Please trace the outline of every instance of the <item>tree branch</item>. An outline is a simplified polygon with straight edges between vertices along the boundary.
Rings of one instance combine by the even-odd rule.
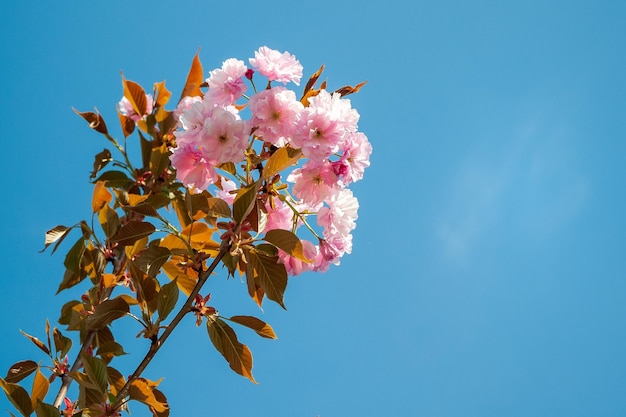
[[[224,256],[230,249],[231,245],[223,242],[221,249],[208,268],[199,275],[198,281],[191,292],[186,301],[179,311],[157,340],[152,343],[144,358],[122,388],[117,394],[117,399],[111,408],[111,411],[115,411],[122,407],[124,400],[133,381],[139,377],[147,367],[167,339],[188,312],[192,311],[192,306],[196,296]]]

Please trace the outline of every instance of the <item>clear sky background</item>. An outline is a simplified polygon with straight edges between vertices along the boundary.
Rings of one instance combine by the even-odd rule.
[[[42,337],[46,317],[54,323],[70,293],[53,296],[63,273],[63,254],[39,254],[46,230],[58,224],[70,225],[90,216],[91,186],[88,181],[93,157],[108,144],[71,111],[99,109],[115,133],[115,105],[122,95],[120,72],[147,87],[163,79],[177,98],[197,48],[206,72],[231,56],[246,60],[262,45],[296,54],[308,76],[324,63],[330,88],[370,81],[351,101],[361,115],[359,126],[373,144],[372,164],[362,181],[352,187],[361,204],[352,254],[326,274],[307,274],[290,280],[285,300],[288,311],[269,303],[261,314],[237,280],[211,279],[213,299],[223,315],[256,314],[273,325],[279,339],[270,342],[242,329],[239,338],[253,350],[256,385],[233,373],[211,345],[204,326],[196,329],[191,318],[176,332],[146,374],[148,378],[166,377],[160,386],[169,398],[173,416],[256,417],[422,416],[427,417],[486,416],[626,416],[626,53],[626,3],[619,1],[351,1],[153,1],[61,2],[25,0],[0,4],[2,99],[0,103],[4,185],[0,214],[3,221],[0,290],[0,369],[3,374],[12,363],[29,358],[45,359],[19,332],[19,328]],[[122,329],[130,354],[116,364],[129,375],[148,345],[133,338],[140,328]],[[148,416],[145,407],[134,405],[133,416]],[[12,409],[2,395],[0,410]]]

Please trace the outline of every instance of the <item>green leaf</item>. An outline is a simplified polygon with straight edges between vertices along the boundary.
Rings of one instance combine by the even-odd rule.
[[[70,338],[63,336],[61,332],[57,328],[53,328],[53,338],[56,352],[58,356],[63,357],[68,353],[72,346],[72,341]]]
[[[130,264],[130,273],[137,290],[137,298],[140,303],[144,302],[148,303],[154,299],[157,293],[157,280],[143,272],[137,265],[137,264],[131,261]],[[155,309],[150,309],[152,313]]]
[[[37,338],[24,332],[24,331],[20,330],[21,333],[26,337],[40,349],[45,353],[50,356],[50,351],[48,347],[42,342]]]
[[[171,251],[165,247],[157,246],[151,246],[140,253],[135,262],[140,269],[152,277],[156,277],[164,263],[168,261],[171,255]]]
[[[231,316],[228,320],[235,322],[239,324],[247,327],[253,330],[258,334],[263,337],[272,339],[276,339],[277,337],[271,326],[263,321],[255,317],[239,315],[240,316]]]
[[[265,167],[263,168],[262,179],[269,179],[283,170],[296,164],[300,158],[302,154],[301,150],[292,148],[287,145],[275,151],[267,161]]]
[[[153,148],[151,154],[149,167],[153,174],[153,175],[157,177],[163,173],[166,168],[170,165],[170,161],[169,157],[171,153],[168,147],[164,144],[161,146]]]
[[[32,412],[32,406],[30,396],[24,388],[17,384],[8,382],[1,378],[0,379],[0,385],[4,391],[7,397],[16,409],[24,416],[29,416]]]
[[[76,226],[68,227],[59,225],[47,231],[45,237],[45,243],[44,248],[39,252],[43,252],[51,244],[57,242],[52,251],[54,254],[59,245],[69,233]]]
[[[246,345],[240,343],[237,338],[236,334],[231,327],[219,318],[211,318],[207,320],[207,328],[210,339],[215,347],[227,361],[231,369],[237,373],[247,378],[254,383],[256,383],[252,375],[252,354]]]
[[[83,353],[82,356],[84,369],[87,376],[94,386],[96,388],[102,393],[106,392],[108,384],[108,376],[106,363],[102,360],[96,357]]]
[[[99,330],[109,325],[113,321],[126,315],[129,311],[129,306],[125,300],[119,296],[105,301],[95,307],[94,313],[87,317],[85,320],[86,325],[88,329]]]
[[[254,206],[257,197],[257,193],[259,189],[261,182],[257,181],[251,185],[241,188],[238,192],[234,200],[233,205],[233,218],[236,222],[240,222],[247,217],[250,212]]]
[[[35,409],[36,417],[59,417],[60,413],[59,414],[59,409],[50,404],[39,402],[36,407]]]
[[[106,237],[110,238],[115,235],[119,228],[119,217],[116,211],[108,205],[105,205],[102,210],[98,211],[98,218],[103,231]]]
[[[64,266],[69,270],[76,272],[80,271],[80,267],[81,259],[85,249],[84,238],[81,236],[75,243],[69,251],[66,256],[64,262]]]
[[[24,360],[26,361],[21,361],[14,364],[10,367],[5,378],[5,381],[11,383],[17,383],[31,374],[39,367],[37,363],[31,360]]]
[[[69,269],[65,271],[62,281],[59,286],[57,290],[57,294],[61,292],[62,290],[70,288],[76,285],[82,281],[86,277],[86,273],[78,271],[73,271]]]
[[[158,212],[154,206],[148,202],[140,204],[134,206],[125,206],[124,208],[139,214],[150,217],[158,217],[160,216]]]
[[[104,150],[96,155],[94,160],[93,169],[92,173],[90,175],[90,179],[95,178],[98,172],[103,168],[111,161],[112,161],[112,157],[111,153],[108,149],[104,149]]]
[[[303,247],[299,238],[293,233],[287,230],[281,229],[274,229],[267,232],[263,240],[272,244],[290,255],[306,262],[312,262],[312,260],[306,258],[303,253]]]
[[[208,208],[207,215],[215,217],[231,218],[231,210],[229,204],[223,200],[215,197],[211,197],[207,199]]]
[[[129,221],[128,223],[121,227],[116,235],[111,239],[113,243],[117,243],[121,246],[130,246],[137,241],[152,234],[157,229],[151,223],[136,221]]]
[[[178,286],[176,278],[174,280],[162,286],[159,293],[157,308],[160,322],[161,321],[165,320],[167,317],[175,307],[178,300],[179,292]]]
[[[248,261],[254,273],[255,281],[263,290],[268,298],[278,303],[281,307],[285,308],[283,299],[287,284],[288,276],[284,265],[279,262],[279,257],[270,257],[258,254],[254,251],[250,251],[248,255]]]
[[[129,178],[124,172],[115,170],[103,172],[96,180],[96,182],[100,181],[104,181],[107,187],[121,189],[125,189],[134,184],[135,184],[135,181]]]

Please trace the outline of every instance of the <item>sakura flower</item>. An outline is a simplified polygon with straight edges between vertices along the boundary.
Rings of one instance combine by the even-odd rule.
[[[345,240],[339,239],[334,239],[332,240],[321,240],[318,253],[314,263],[313,270],[317,272],[326,272],[329,268],[331,264],[339,265],[341,256],[347,252],[345,248]],[[350,250],[351,248],[351,235],[350,237]]]
[[[341,98],[340,94],[335,93],[331,94],[322,89],[317,95],[309,99],[309,105],[302,114],[299,120],[297,133],[293,139],[294,146],[301,148],[304,155],[310,158],[319,160],[336,153],[349,134],[356,131],[359,117],[358,112],[352,108],[349,100]]]
[[[279,86],[268,90],[264,90],[251,97],[249,103],[249,107],[252,113],[252,124],[257,128],[255,135],[262,137],[264,141],[280,146],[290,139],[296,127],[299,114],[304,110],[304,106],[297,99],[294,91]]]
[[[309,158],[318,161],[328,157],[338,150],[339,144],[342,140],[345,134],[345,129],[335,120],[329,117],[326,113],[320,112],[307,108],[301,119],[299,133],[294,136],[292,141],[295,146],[301,148],[304,155]]]
[[[244,152],[248,145],[249,130],[248,125],[229,110],[221,107],[215,107],[212,112],[210,119],[204,123],[200,140],[200,143],[210,161],[215,165],[227,162],[241,162],[244,158]]]
[[[342,237],[348,235],[356,226],[355,222],[358,217],[357,213],[359,206],[358,200],[354,196],[351,190],[347,189],[342,189],[325,202],[329,207],[325,206],[319,209],[317,216],[317,223],[324,228],[324,237],[328,239],[336,236]]]
[[[364,133],[360,132],[356,132],[348,135],[341,147],[342,155],[340,159],[333,163],[333,168],[336,174],[341,178],[345,185],[362,179],[364,171],[370,164],[370,156],[372,152],[372,147]]]
[[[118,107],[121,114],[132,119],[136,123],[141,119],[142,119],[144,115],[139,115],[135,110],[131,102],[124,96],[118,103]],[[154,101],[152,95],[146,93],[146,109],[145,114],[149,114],[152,113]]]
[[[342,184],[334,172],[330,163],[326,162],[320,162],[309,160],[300,168],[294,169],[287,179],[287,181],[294,183],[292,191],[295,196],[305,202],[314,205],[322,202],[341,189]]]
[[[274,207],[273,207],[268,203],[266,204],[267,218],[265,229],[265,231],[279,229],[292,230],[294,212],[289,206],[278,199],[274,199],[273,203]]]
[[[250,58],[249,61],[252,66],[257,68],[258,72],[267,77],[271,81],[277,81],[285,84],[292,81],[298,86],[302,75],[303,67],[295,57],[288,52],[280,53],[279,51],[273,50],[264,46],[255,51],[255,58]]]
[[[185,110],[190,108],[194,103],[202,101],[202,97],[198,96],[187,96],[182,98],[173,112],[174,119],[178,121],[178,127],[182,127],[182,123],[180,122],[180,118]]]
[[[209,77],[206,81],[209,86],[208,96],[214,99],[217,103],[225,105],[232,104],[243,95],[247,88],[247,86],[243,80],[248,70],[243,61],[231,58],[223,62],[222,68],[211,71]]]
[[[329,118],[339,122],[346,131],[357,131],[357,124],[360,116],[356,110],[351,107],[351,101],[342,97],[339,93],[332,93],[332,94],[325,90],[320,90],[318,94],[308,99],[309,103],[308,108],[327,114]]]
[[[205,189],[211,184],[216,182],[218,177],[213,166],[209,161],[205,153],[191,144],[187,144],[174,148],[170,157],[171,163],[177,171],[177,177],[185,186],[194,190],[200,190]]]

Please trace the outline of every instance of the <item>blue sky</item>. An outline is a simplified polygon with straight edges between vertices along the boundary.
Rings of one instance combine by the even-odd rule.
[[[173,416],[196,414],[233,417],[350,416],[623,416],[626,412],[626,255],[626,166],[626,59],[624,53],[626,5],[618,1],[387,1],[377,5],[353,1],[291,2],[150,2],[63,3],[24,1],[0,5],[3,99],[0,103],[5,175],[1,264],[5,266],[0,290],[4,294],[0,318],[0,369],[38,354],[17,329],[42,336],[46,317],[54,322],[69,293],[53,296],[63,272],[61,255],[39,254],[45,230],[59,224],[71,224],[89,216],[91,189],[88,179],[93,156],[108,144],[71,111],[99,109],[111,126],[115,126],[115,105],[122,95],[120,73],[146,87],[164,79],[177,96],[197,48],[206,71],[230,57],[246,59],[262,44],[297,55],[309,75],[324,63],[330,87],[369,81],[351,100],[361,115],[359,126],[373,144],[372,167],[353,189],[361,204],[352,254],[325,275],[310,274],[291,279],[285,298],[288,312],[270,304],[260,314],[237,280],[211,279],[212,298],[225,315],[256,314],[273,325],[279,340],[269,341],[239,332],[254,354],[256,386],[232,373],[210,344],[205,330],[186,321],[145,374],[150,378],[166,377],[160,386],[169,398]],[[131,345],[118,365],[130,373],[145,347],[133,338],[139,329],[120,329]],[[146,416],[144,408],[135,405],[133,415]],[[7,399],[1,397],[0,410],[11,409]]]

